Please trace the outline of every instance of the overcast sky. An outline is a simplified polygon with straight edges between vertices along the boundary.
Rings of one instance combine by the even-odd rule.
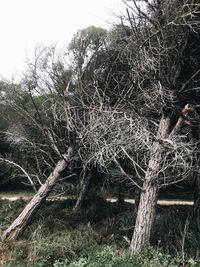
[[[117,19],[112,13],[119,13],[124,7],[122,0],[0,0],[0,8],[1,12],[0,19],[0,32],[1,36],[0,49],[0,76],[10,79],[20,74],[25,67],[25,63],[26,55],[30,55],[36,45],[41,44],[46,45],[57,44],[61,47],[70,41],[74,33],[79,29],[81,29],[91,25],[100,26],[104,28],[109,28],[109,22],[117,21]]]

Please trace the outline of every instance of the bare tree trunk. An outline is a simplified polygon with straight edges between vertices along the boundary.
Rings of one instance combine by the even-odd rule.
[[[73,151],[71,147],[69,147],[68,152],[67,154],[63,154],[63,159],[59,160],[54,170],[49,176],[46,181],[40,188],[33,198],[31,200],[26,206],[20,214],[11,225],[3,234],[2,237],[2,241],[16,240],[19,236],[21,236],[27,227],[34,215],[38,210],[47,197],[59,178],[62,171],[65,170],[71,158]]]
[[[131,251],[136,252],[140,251],[143,247],[149,244],[152,228],[155,216],[155,212],[157,200],[157,178],[161,163],[162,157],[162,150],[163,150],[162,146],[159,142],[155,142],[152,147],[151,155],[145,177],[145,180],[143,186],[143,190],[140,196],[140,201],[133,235],[131,243]],[[157,138],[165,138],[169,134],[170,124],[170,118],[163,116],[160,121],[158,133]]]
[[[194,173],[195,177],[194,186],[195,186],[194,195],[194,200],[193,213],[194,219],[196,223],[198,229],[200,232],[200,171],[199,167],[196,166],[196,169]]]
[[[172,130],[171,129],[171,120],[170,115],[163,115],[160,121],[159,126],[157,137],[158,140],[153,143],[152,149],[150,158],[147,169],[143,186],[143,190],[141,193],[139,206],[133,235],[131,243],[131,252],[138,252],[142,250],[144,246],[149,245],[150,239],[153,223],[154,222],[158,191],[157,184],[157,180],[159,171],[161,167],[162,161],[162,156],[163,148],[162,141],[167,138],[170,139],[179,132],[185,120],[184,116],[180,116]],[[188,110],[188,104],[182,109],[182,115],[186,114]]]
[[[199,115],[198,118],[197,122],[193,125],[191,127],[191,132],[193,137],[197,144],[197,152],[195,160],[193,170],[194,168],[193,175],[193,180],[194,192],[194,196],[193,194],[194,199],[193,214],[194,220],[199,231],[200,231],[200,142],[199,142],[200,140]]]
[[[134,252],[140,251],[143,247],[149,244],[150,237],[153,224],[155,215],[155,212],[157,200],[157,183],[156,179],[158,171],[159,171],[161,155],[161,148],[159,148],[159,145],[155,146],[154,150],[156,150],[154,156],[150,159],[148,169],[146,175],[145,181],[143,187],[144,191],[141,192],[140,199],[137,216],[133,235],[131,243],[131,251]]]
[[[82,184],[81,192],[80,190],[79,196],[73,209],[73,210],[75,213],[79,211],[80,210],[87,195],[89,187],[90,182],[92,177],[92,173],[90,172],[88,176],[84,176],[84,177],[81,184]]]

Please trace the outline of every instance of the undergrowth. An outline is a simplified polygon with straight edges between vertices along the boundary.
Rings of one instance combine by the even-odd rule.
[[[133,206],[127,203],[120,207],[112,203],[108,203],[101,199],[96,198],[96,201],[86,203],[82,212],[75,214],[71,211],[75,202],[69,200],[65,201],[49,202],[43,205],[31,224],[19,241],[4,243],[0,243],[0,266],[5,267],[46,267],[50,266],[55,267],[63,267],[67,266],[72,267],[150,267],[195,267],[200,266],[199,258],[200,244],[200,234],[192,221],[191,212],[191,207],[159,207],[157,213],[153,235],[151,242],[153,247],[145,249],[141,254],[130,255],[129,248],[135,218]],[[11,202],[0,200],[0,234],[6,229],[24,207],[26,202],[22,200]]]

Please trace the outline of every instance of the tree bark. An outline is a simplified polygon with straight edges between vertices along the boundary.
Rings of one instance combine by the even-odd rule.
[[[87,195],[90,183],[92,177],[92,173],[89,173],[89,175],[84,177],[81,184],[82,184],[82,188],[79,194],[79,196],[73,209],[73,210],[75,213],[79,211],[80,210]]]
[[[193,213],[194,219],[196,223],[198,229],[200,232],[200,172],[199,163],[198,166],[196,166],[194,174],[195,176],[194,187],[195,185],[194,194],[194,200]]]
[[[20,214],[10,226],[3,234],[2,237],[2,241],[16,240],[19,236],[21,236],[27,227],[29,223],[32,219],[35,213],[37,212],[41,205],[43,203],[58,180],[62,171],[65,170],[72,156],[73,150],[70,146],[68,149],[68,153],[62,155],[63,159],[59,160],[54,170],[49,176],[46,181],[40,188],[33,198],[31,200],[26,206]]]
[[[158,171],[159,171],[161,155],[161,148],[159,148],[159,145],[154,145],[155,154],[150,160],[145,180],[143,187],[144,191],[141,192],[140,199],[137,216],[133,235],[131,243],[131,251],[134,252],[140,251],[143,247],[149,244],[150,237],[153,224],[155,215],[155,212],[157,200],[157,183],[156,179]]]
[[[193,125],[191,126],[191,130],[192,136],[196,142],[197,146],[197,150],[195,159],[194,159],[193,176],[194,195],[192,196],[194,197],[193,214],[194,220],[199,231],[200,231],[200,141],[199,143],[200,139],[199,116],[197,122]]]
[[[149,245],[151,233],[154,221],[156,208],[158,189],[157,182],[158,174],[160,170],[162,162],[162,158],[163,148],[162,141],[167,138],[169,140],[175,135],[179,132],[185,120],[184,116],[188,111],[188,104],[182,109],[182,115],[177,121],[174,127],[171,130],[171,125],[172,123],[170,114],[163,115],[160,121],[158,130],[157,139],[152,146],[151,154],[144,180],[143,189],[141,193],[139,206],[133,235],[131,243],[131,252],[138,252],[142,250],[145,246]]]
[[[154,220],[157,200],[157,191],[158,193],[157,185],[157,181],[158,173],[160,169],[162,160],[162,156],[163,146],[159,142],[155,141],[152,147],[151,156],[148,165],[143,186],[143,190],[140,196],[140,201],[133,235],[131,243],[131,252],[138,252],[142,250],[144,246],[148,245],[150,240],[151,233]],[[170,126],[170,117],[163,116],[160,121],[158,133],[157,138],[165,138],[169,134]]]

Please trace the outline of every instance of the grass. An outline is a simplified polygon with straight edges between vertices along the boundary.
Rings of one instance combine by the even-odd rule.
[[[200,246],[200,234],[196,229],[195,225],[192,221],[191,212],[191,207],[158,207],[153,236],[151,241],[153,246],[136,255],[130,255],[129,250],[129,244],[133,230],[133,223],[135,219],[133,205],[127,203],[120,207],[113,203],[108,203],[98,197],[95,201],[86,203],[82,212],[76,214],[72,214],[73,200],[50,202],[44,204],[27,230],[22,238],[18,241],[6,243],[0,243],[0,266],[5,267],[17,267],[21,266],[34,267],[63,267],[67,266],[72,267],[118,267],[122,266],[129,267],[195,267],[200,266],[199,258]],[[0,200],[0,234],[6,229],[24,207],[27,201],[21,200],[11,202]]]

